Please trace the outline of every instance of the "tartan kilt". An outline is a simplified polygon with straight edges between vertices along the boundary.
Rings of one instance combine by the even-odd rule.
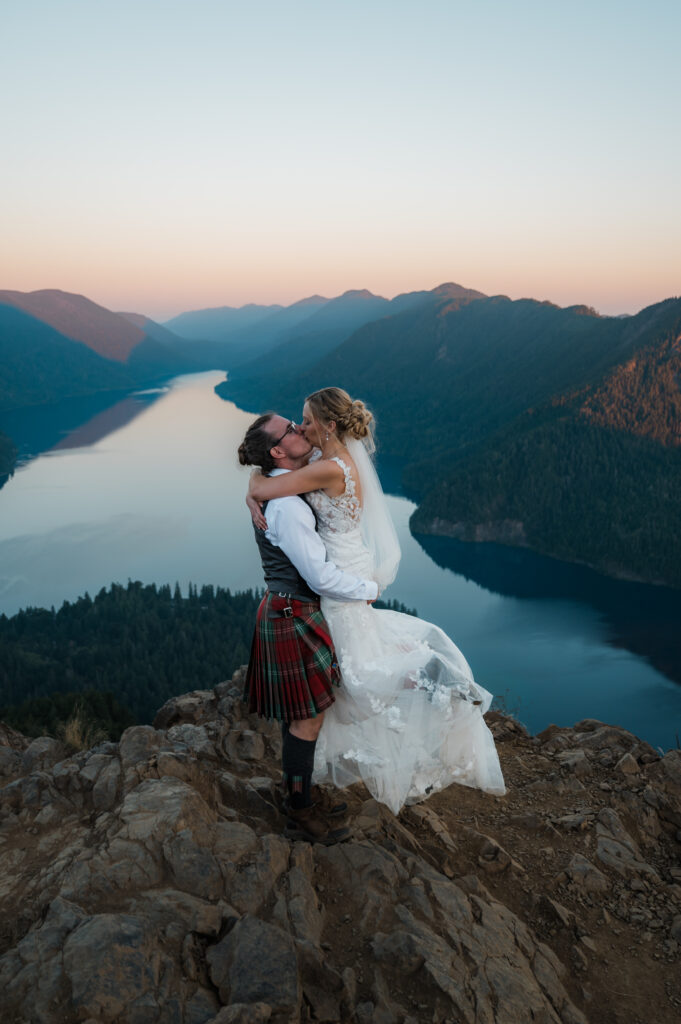
[[[340,684],[340,672],[326,621],[318,605],[279,597],[267,592],[259,605],[244,690],[244,700],[249,706],[249,711],[265,718],[287,722],[314,717],[329,707],[335,700],[332,687]],[[294,616],[287,618],[281,613],[290,604]]]

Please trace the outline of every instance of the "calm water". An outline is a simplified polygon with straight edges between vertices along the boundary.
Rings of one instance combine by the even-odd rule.
[[[219,399],[212,390],[223,374],[209,373],[176,378],[167,388],[138,395],[69,404],[3,419],[2,428],[21,440],[27,456],[50,444],[50,449],[23,464],[0,492],[0,611],[10,614],[27,605],[49,606],[130,578],[147,582],[214,583],[238,590],[261,585],[261,573],[244,500],[248,474],[238,466],[235,451],[253,415]],[[397,580],[387,593],[445,629],[462,648],[477,678],[536,732],[552,721],[567,725],[587,716],[625,725],[657,746],[672,747],[681,728],[681,653],[677,636],[681,613],[681,596],[678,592],[608,580],[589,570],[545,559],[527,552],[490,545],[467,545],[436,538],[414,539],[407,526],[414,505],[401,497],[389,498],[403,548],[403,559]]]

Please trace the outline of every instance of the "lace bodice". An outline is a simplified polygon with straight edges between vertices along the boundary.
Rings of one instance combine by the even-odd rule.
[[[313,491],[306,494],[307,500],[316,513],[319,531],[321,535],[328,533],[334,534],[345,533],[358,529],[361,521],[361,506],[356,493],[356,484],[349,466],[340,457],[336,456],[331,460],[336,462],[343,471],[345,482],[345,490],[340,496],[331,497],[321,490]]]

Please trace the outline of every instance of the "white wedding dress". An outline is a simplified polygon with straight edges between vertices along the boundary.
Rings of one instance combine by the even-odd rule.
[[[329,781],[340,787],[362,780],[372,795],[396,813],[404,805],[420,801],[454,782],[499,795],[506,791],[492,734],[483,719],[493,695],[475,683],[470,668],[460,651],[439,627],[407,614],[375,608],[361,601],[343,601],[322,597],[321,607],[330,629],[343,679],[333,706],[327,711],[316,749],[315,782]],[[362,533],[362,513],[350,467],[340,458],[335,459],[345,474],[345,493],[333,498],[318,490],[304,495],[316,513],[318,530],[332,561],[342,569],[364,578],[376,578],[374,559]]]

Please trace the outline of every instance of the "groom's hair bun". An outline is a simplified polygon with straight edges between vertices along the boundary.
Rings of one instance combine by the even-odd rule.
[[[369,435],[374,417],[363,401],[357,399],[353,401],[345,390],[335,387],[328,387],[312,393],[306,400],[315,418],[324,424],[334,420],[339,438],[346,436],[361,440]]]
[[[273,439],[266,428],[274,413],[268,412],[255,420],[249,427],[243,440],[238,449],[238,456],[240,464],[246,466],[258,466],[265,472],[271,471],[276,464],[270,453]]]

